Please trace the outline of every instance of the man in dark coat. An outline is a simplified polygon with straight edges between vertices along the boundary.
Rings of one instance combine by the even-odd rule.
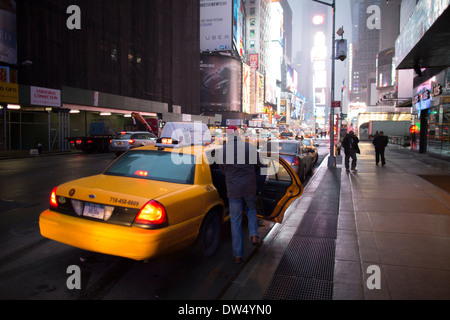
[[[257,171],[258,167],[262,167],[256,147],[243,140],[236,126],[229,126],[227,130],[227,142],[223,147],[223,163],[220,167],[224,173],[227,190],[227,194],[229,201],[229,207],[232,236],[233,258],[234,262],[238,263],[242,261],[243,249],[242,212],[245,206],[247,214],[250,239],[253,245],[257,245],[259,241],[257,215],[256,203],[257,181]]]
[[[389,137],[385,136],[383,131],[381,131],[378,136],[375,137],[373,141],[373,145],[375,146],[376,160],[376,165],[378,165],[381,156],[381,162],[383,167],[386,163],[385,158],[385,147],[387,146],[388,142],[388,138]]]
[[[359,139],[355,136],[354,131],[350,131],[345,137],[343,140],[342,145],[344,149],[345,153],[345,163],[346,171],[349,172],[350,165],[349,163],[351,157],[352,161],[351,168],[353,171],[357,171],[356,166],[357,162],[357,158],[356,154],[361,152],[360,151],[359,146],[358,147]]]

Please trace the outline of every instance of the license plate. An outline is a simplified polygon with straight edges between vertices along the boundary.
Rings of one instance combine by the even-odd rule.
[[[85,216],[89,217],[103,220],[104,218],[104,214],[105,208],[104,210],[104,205],[89,203],[85,203],[83,214]]]

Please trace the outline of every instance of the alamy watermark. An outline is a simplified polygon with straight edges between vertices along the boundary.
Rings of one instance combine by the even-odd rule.
[[[370,15],[367,20],[366,25],[368,29],[372,30],[377,29],[375,30],[380,30],[381,28],[381,10],[379,6],[375,5],[371,5],[367,8],[366,13]]]
[[[369,290],[372,290],[377,289],[377,290],[381,289],[381,270],[379,266],[375,265],[370,265],[367,269],[366,273],[371,275],[367,277],[366,284],[366,285]]]
[[[81,10],[79,6],[75,5],[69,5],[71,6],[67,7],[66,13],[70,15],[66,21],[66,25],[69,30],[76,30],[74,29],[80,30],[81,28]]]
[[[75,5],[71,5],[67,7],[66,13],[70,15],[66,21],[66,25],[69,30],[81,30],[81,10],[79,6]],[[381,8],[377,5],[371,5],[367,8],[366,13],[370,15],[367,20],[366,25],[368,29],[372,30],[377,29],[377,30],[381,29]]]
[[[79,266],[75,265],[71,265],[66,269],[66,273],[71,275],[67,278],[66,283],[66,285],[69,290],[80,290],[81,288],[81,270]]]

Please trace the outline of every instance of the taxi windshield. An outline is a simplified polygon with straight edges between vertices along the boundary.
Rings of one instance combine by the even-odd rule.
[[[195,175],[195,157],[192,155],[183,155],[191,158],[190,159],[184,158],[182,163],[178,163],[177,161],[173,161],[171,152],[164,152],[153,150],[137,150],[128,152],[121,157],[108,168],[104,173],[106,175],[111,175],[138,178],[184,184],[193,184]]]

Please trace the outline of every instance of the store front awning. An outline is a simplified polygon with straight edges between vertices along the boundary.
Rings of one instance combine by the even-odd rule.
[[[421,20],[422,16],[418,15],[413,15],[397,40],[396,45],[397,69],[415,69],[417,74],[421,68],[444,67],[450,66],[450,5],[445,10],[419,39],[415,39],[415,36],[420,35],[418,28],[421,24]],[[413,22],[417,19],[417,23]]]

